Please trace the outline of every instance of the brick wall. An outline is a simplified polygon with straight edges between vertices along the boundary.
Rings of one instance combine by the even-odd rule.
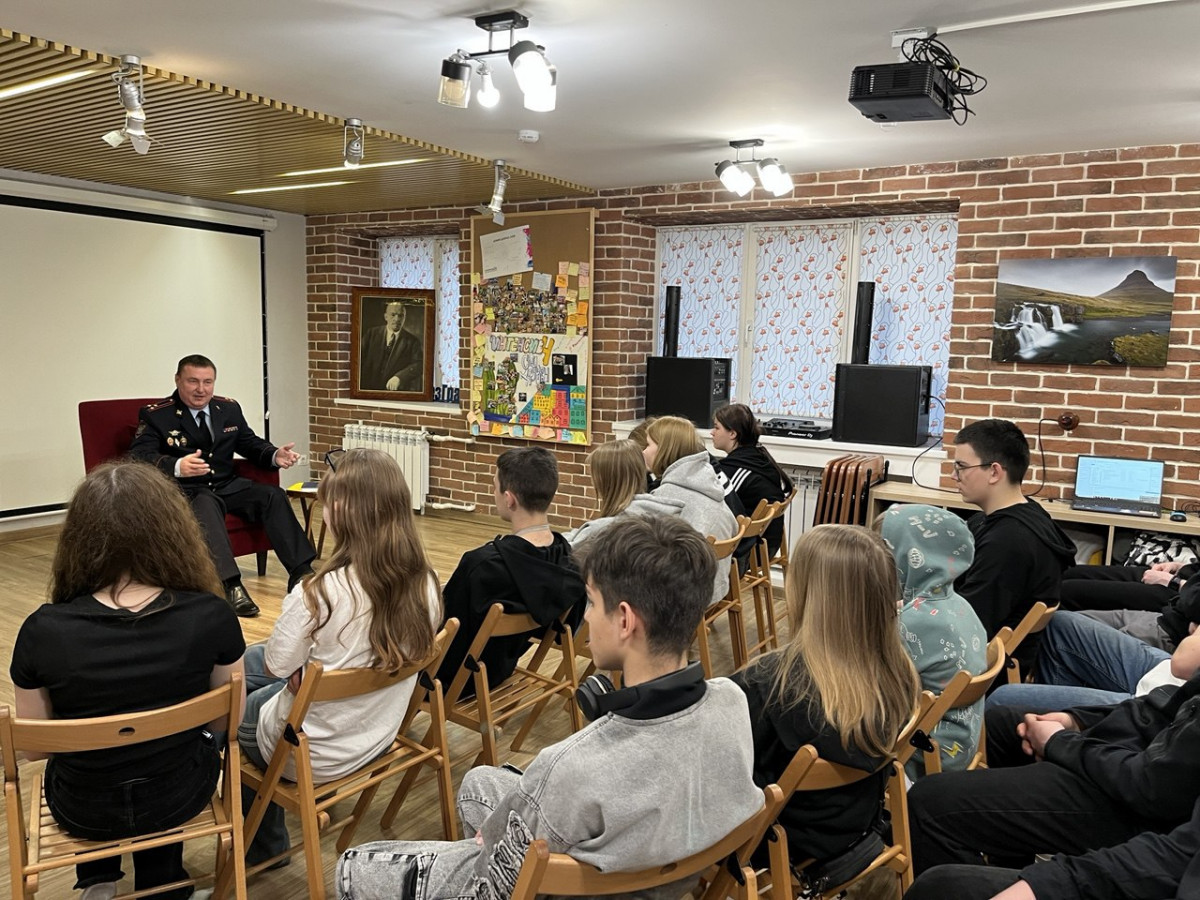
[[[654,350],[654,227],[668,224],[820,218],[959,210],[959,236],[946,425],[947,439],[967,421],[991,415],[1012,419],[1032,436],[1042,415],[1053,417],[1070,408],[1083,423],[1067,437],[1052,423],[1044,428],[1049,497],[1070,486],[1076,453],[1154,457],[1166,460],[1166,493],[1173,499],[1200,500],[1200,456],[1195,437],[1200,421],[1200,173],[1200,143],[795,174],[795,194],[778,200],[756,193],[733,201],[716,181],[606,190],[594,199],[519,204],[515,211],[592,207],[598,209],[594,266],[592,412],[594,441],[608,440],[614,422],[639,417],[644,390],[644,358]],[[996,276],[999,258],[1101,256],[1112,255],[1178,255],[1175,312],[1167,367],[1160,369],[1028,366],[990,361],[990,340]],[[341,443],[342,424],[360,420],[416,427],[426,425],[444,433],[468,437],[463,416],[332,404],[348,390],[350,290],[378,284],[377,237],[458,232],[466,284],[471,209],[442,208],[311,217],[307,220],[312,456]],[[434,444],[431,494],[434,498],[490,506],[494,457],[522,440],[485,438],[474,445]],[[559,524],[581,521],[594,506],[586,474],[586,452],[556,446],[563,475],[559,501],[551,513]]]

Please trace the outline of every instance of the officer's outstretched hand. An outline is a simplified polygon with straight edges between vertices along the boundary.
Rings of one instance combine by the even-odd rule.
[[[299,460],[300,455],[294,452],[292,448],[296,445],[292,442],[278,448],[274,458],[275,464],[279,467],[285,469],[289,468]]]
[[[202,457],[202,451],[198,449],[193,454],[183,457],[180,461],[179,473],[181,477],[194,477],[208,474],[210,470],[208,463]]]

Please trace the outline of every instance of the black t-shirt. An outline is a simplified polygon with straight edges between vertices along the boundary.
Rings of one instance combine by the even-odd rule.
[[[110,608],[88,594],[66,603],[42,605],[25,620],[16,639],[10,672],[13,684],[24,689],[47,689],[55,719],[87,718],[159,708],[179,703],[208,691],[213,667],[235,663],[244,653],[245,645],[238,620],[225,601],[211,594],[165,591],[139,612]],[[195,732],[107,750],[55,755],[58,771],[109,783],[160,774],[194,755],[189,750],[198,737]]]

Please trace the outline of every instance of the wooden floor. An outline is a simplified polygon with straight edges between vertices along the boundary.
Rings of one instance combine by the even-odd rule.
[[[18,532],[0,536],[0,658],[6,664],[0,687],[0,703],[12,704],[13,691],[7,668],[16,634],[23,619],[44,600],[58,530],[52,529],[38,533]],[[418,519],[427,550],[443,583],[454,570],[463,552],[480,545],[506,529],[503,522],[489,515],[431,511]],[[357,832],[356,844],[374,840],[440,839],[442,835],[435,787],[430,777],[422,776],[392,828],[383,830],[378,821],[391,794],[386,784]],[[272,555],[265,578],[254,574],[254,557],[242,557],[244,583],[263,612],[257,619],[240,619],[247,643],[266,639],[279,612],[287,576]],[[306,896],[303,859],[296,857],[288,868],[263,873],[251,880],[248,893],[257,900],[281,900]],[[502,760],[525,766],[541,748],[568,735],[571,721],[560,706],[542,716],[520,753],[512,753],[506,740],[501,742]],[[456,787],[479,749],[478,735],[449,724]],[[75,897],[73,869],[43,875],[37,897],[51,899]],[[715,671],[728,674],[733,666],[725,623],[721,623],[712,643]],[[198,842],[186,850],[185,861],[194,874],[211,868],[211,849]],[[335,859],[333,834],[323,840],[323,855],[330,890]],[[3,883],[7,883],[7,835],[0,850],[0,872],[4,873]],[[41,763],[23,764],[22,773],[33,772]],[[125,873],[131,877],[132,870],[126,859]],[[292,821],[294,839],[298,836],[298,826]],[[122,887],[132,889],[128,876]]]

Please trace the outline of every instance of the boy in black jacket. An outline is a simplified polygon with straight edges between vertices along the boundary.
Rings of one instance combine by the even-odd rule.
[[[542,626],[548,625],[572,606],[577,611],[576,624],[582,617],[586,589],[572,560],[570,546],[561,534],[552,531],[546,514],[558,488],[558,473],[554,455],[542,447],[507,450],[497,460],[497,470],[493,478],[497,514],[511,526],[511,532],[465,554],[443,590],[444,617],[458,617],[461,626],[437,674],[445,687],[451,683],[492,604],[499,602],[511,613],[528,613]],[[529,644],[527,634],[490,640],[480,659],[487,665],[489,687],[509,678]],[[473,683],[469,681],[463,696],[474,694]]]
[[[1115,706],[1074,708],[1066,712],[1023,716],[1016,710],[1000,706],[987,712],[989,770],[947,773],[917,782],[909,793],[914,864],[917,873],[945,863],[980,864],[980,853],[994,859],[1026,859],[1037,853],[1079,853],[1120,844],[1145,831],[1168,832],[1189,818],[1200,791],[1200,674],[1178,687],[1163,687]]]

